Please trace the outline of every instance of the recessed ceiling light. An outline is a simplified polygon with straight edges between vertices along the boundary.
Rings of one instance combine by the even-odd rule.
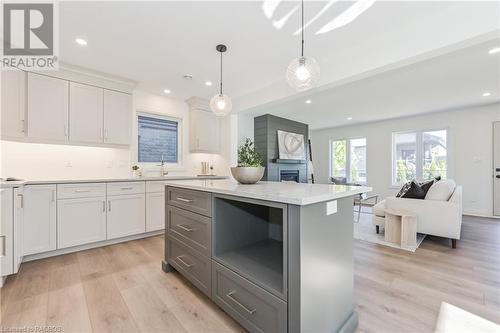
[[[206,81],[205,84],[207,86],[212,86],[213,83],[210,81]]]
[[[491,94],[490,92],[486,92],[482,94],[483,97],[487,97],[492,95]]]
[[[347,117],[347,120],[352,120],[354,118],[350,117]]]
[[[187,80],[190,80],[194,77],[190,74],[185,74],[184,73],[183,78]]]
[[[311,104],[313,102],[309,99],[308,99],[304,102],[307,104]]]
[[[165,94],[169,94],[172,92],[168,89],[164,89],[163,93],[164,92]]]
[[[497,47],[490,49],[488,53],[491,55],[491,54],[495,54],[500,52],[500,47]]]
[[[78,44],[82,46],[86,46],[87,45],[87,41],[81,38],[77,38],[76,37],[75,42]]]

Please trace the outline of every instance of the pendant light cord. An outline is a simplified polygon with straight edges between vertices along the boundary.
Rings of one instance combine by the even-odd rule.
[[[223,72],[222,71],[222,53],[224,52],[220,52],[220,95],[224,94],[223,93],[222,80],[222,76]]]
[[[302,24],[301,33],[302,40],[301,43],[301,55],[303,58],[304,54],[304,0],[302,0],[301,3],[301,26]]]

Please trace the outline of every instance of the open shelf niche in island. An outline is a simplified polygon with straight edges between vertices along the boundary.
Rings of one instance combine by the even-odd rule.
[[[286,253],[287,213],[285,204],[267,202],[263,204],[259,200],[244,199],[238,200],[226,198],[222,195],[217,195],[214,204],[215,213],[213,258],[220,263],[233,270],[275,295],[286,300],[286,277],[287,267]]]

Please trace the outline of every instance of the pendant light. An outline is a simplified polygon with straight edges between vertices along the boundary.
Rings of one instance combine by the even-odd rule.
[[[223,94],[222,71],[222,55],[227,49],[226,45],[221,44],[216,46],[216,50],[220,53],[220,92],[211,99],[210,103],[210,107],[213,112],[218,116],[225,116],[230,113],[232,108],[232,104],[231,100],[228,96]]]
[[[301,7],[301,34],[302,38],[301,43],[301,56],[292,60],[287,69],[286,77],[289,85],[297,91],[305,91],[314,87],[318,82],[320,75],[320,69],[318,64],[314,58],[308,57],[304,57],[304,0],[302,0]]]

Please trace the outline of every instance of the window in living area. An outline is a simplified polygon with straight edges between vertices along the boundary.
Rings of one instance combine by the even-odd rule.
[[[138,115],[138,163],[159,163],[162,159],[167,163],[179,163],[179,122],[165,117],[147,114],[149,115]]]
[[[367,180],[366,169],[366,138],[357,138],[353,139],[349,139],[335,140],[331,142],[331,177],[335,178],[342,179],[348,182],[365,184]]]
[[[398,133],[393,133],[392,147],[393,153],[393,170],[392,181],[393,185],[398,185],[414,179],[424,180],[428,180],[438,176],[446,179],[447,173],[447,130],[443,129],[441,130],[421,131]]]

